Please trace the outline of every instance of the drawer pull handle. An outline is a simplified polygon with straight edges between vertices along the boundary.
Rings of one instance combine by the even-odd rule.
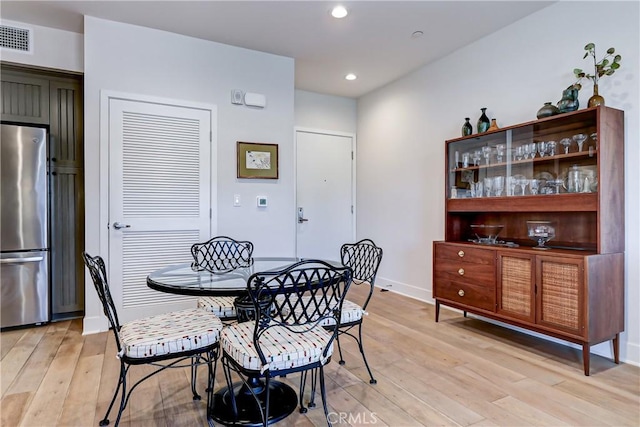
[[[463,297],[465,294],[464,290],[460,289],[458,292],[458,295],[461,297]]]
[[[459,275],[463,276],[465,274],[465,270],[462,268],[461,267],[458,271]]]
[[[461,249],[458,253],[458,256],[462,258],[463,257],[465,256],[465,252],[462,250]]]

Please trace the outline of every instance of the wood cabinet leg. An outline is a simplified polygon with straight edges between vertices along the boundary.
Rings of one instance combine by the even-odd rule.
[[[614,362],[617,364],[619,364],[619,334],[616,334],[613,339],[613,348]]]
[[[463,311],[463,315],[466,319],[467,315],[467,311]]]
[[[438,322],[439,320],[440,304],[438,300],[436,300],[435,305],[435,322]]]
[[[587,343],[583,343],[583,364],[585,376],[589,376],[590,374],[590,345]]]

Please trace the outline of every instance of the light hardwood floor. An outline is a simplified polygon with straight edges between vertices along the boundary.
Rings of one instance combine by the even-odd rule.
[[[503,328],[443,308],[440,323],[434,323],[434,306],[391,293],[376,291],[365,322],[365,344],[368,357],[378,384],[370,385],[363,363],[352,340],[342,339],[347,364],[340,367],[335,358],[326,368],[328,399],[334,425],[417,426],[522,426],[533,425],[556,426],[640,426],[640,368],[625,364],[616,365],[607,359],[592,354],[590,377],[583,376],[581,351]],[[119,368],[111,332],[82,337],[80,319],[1,333],[1,426],[97,426],[105,411],[115,386]],[[134,393],[123,418],[122,426],[206,426],[205,402],[191,400],[188,370],[176,369],[164,372],[145,382]],[[303,415],[296,412],[278,424],[284,426],[326,426],[322,409],[320,405]],[[363,289],[353,288],[350,299],[362,299]],[[146,368],[134,367],[131,374],[138,377],[146,372]],[[297,376],[284,379],[297,386]],[[224,383],[219,374],[216,387]]]

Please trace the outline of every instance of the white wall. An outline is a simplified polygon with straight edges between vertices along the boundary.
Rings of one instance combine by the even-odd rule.
[[[85,16],[85,140],[86,250],[95,255],[105,243],[99,241],[99,216],[106,209],[107,195],[99,192],[100,169],[108,166],[107,159],[99,158],[99,145],[108,142],[100,140],[100,91],[105,90],[130,93],[217,105],[218,116],[217,153],[218,222],[217,233],[251,240],[255,245],[255,255],[291,256],[295,255],[295,213],[293,198],[294,63],[292,59],[150,29]],[[236,178],[236,141],[279,143],[279,180],[240,180]],[[94,330],[96,322],[102,315],[91,282],[87,277],[86,284],[85,333]],[[266,95],[267,107],[260,109],[230,104],[232,88]],[[257,194],[269,197],[269,208],[258,209],[255,202]],[[242,207],[232,207],[234,194],[241,194]]]
[[[474,128],[482,107],[488,107],[488,115],[503,126],[534,120],[538,109],[547,101],[558,102],[561,91],[575,81],[572,72],[574,68],[588,69],[589,61],[582,59],[584,45],[594,41],[599,57],[612,45],[623,57],[621,69],[612,76],[602,79],[599,87],[607,105],[625,111],[626,233],[626,330],[621,336],[621,359],[640,365],[639,285],[640,235],[637,218],[640,211],[640,174],[636,173],[640,152],[640,109],[639,2],[559,2],[478,41],[381,89],[360,98],[358,104],[358,231],[370,236],[385,249],[385,255],[378,278],[380,285],[391,285],[394,290],[431,301],[432,273],[432,241],[444,239],[444,140],[458,137],[465,117],[471,117]],[[580,104],[583,108],[592,92],[592,84],[586,81],[580,93]],[[595,352],[609,357],[611,353],[609,342],[594,347]]]
[[[338,131],[348,133],[356,133],[357,127],[357,101],[352,98],[334,96],[299,90],[295,90],[295,127],[301,127],[322,130]]]
[[[32,52],[28,53],[21,52],[9,49],[0,49],[1,60],[3,61],[75,72],[82,72],[84,67],[83,60],[83,35],[76,33],[49,28],[36,25],[21,23],[2,19],[2,24],[19,28],[24,28],[32,30],[32,39],[33,47]]]

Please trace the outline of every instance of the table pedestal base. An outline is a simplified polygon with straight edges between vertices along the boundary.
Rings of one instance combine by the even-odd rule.
[[[232,389],[226,387],[216,392],[213,397],[213,408],[211,416],[213,420],[226,426],[237,425],[250,427],[263,425],[262,420],[261,410],[252,393],[244,383],[235,383]],[[289,385],[271,379],[269,386],[270,390],[270,404],[268,424],[278,422],[292,413],[297,406],[297,394]],[[251,386],[257,396],[261,406],[265,406],[266,398],[266,390],[264,382],[260,381]],[[235,396],[238,415],[234,416],[231,392]]]

